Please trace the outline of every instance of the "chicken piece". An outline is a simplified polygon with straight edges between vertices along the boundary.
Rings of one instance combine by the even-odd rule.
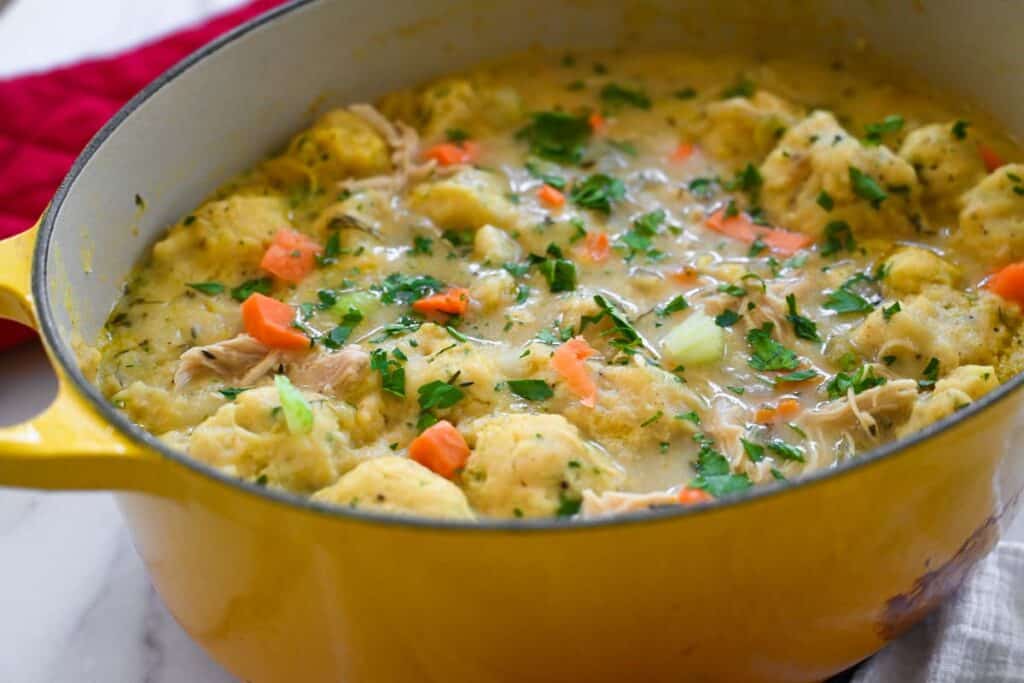
[[[924,126],[909,133],[900,148],[899,155],[914,167],[922,187],[922,199],[945,213],[954,213],[959,207],[960,196],[985,176],[985,167],[977,148],[977,141],[969,129],[958,136],[954,122]]]
[[[867,437],[868,443],[876,443],[882,432],[902,420],[910,412],[918,394],[918,385],[913,379],[892,380],[856,395],[851,387],[846,397],[834,400],[806,413],[797,420],[797,425],[818,435],[813,441],[826,444],[823,433],[857,432]]]
[[[478,419],[468,427],[467,440],[473,450],[463,473],[464,488],[473,507],[488,515],[504,517],[532,517],[574,514],[581,503],[584,490],[590,489],[599,493],[616,487],[624,478],[623,472],[605,453],[582,439],[578,430],[560,415],[538,414],[501,414]]]
[[[907,422],[898,429],[898,436],[905,436],[913,433],[952,414],[1000,385],[995,369],[991,366],[965,365],[954,370],[947,376],[936,383],[934,390],[917,401]]]
[[[918,294],[928,285],[943,285],[949,287],[956,286],[961,276],[959,268],[929,250],[918,247],[902,247],[884,261],[884,277],[881,283],[883,292],[890,297],[897,297]]]
[[[880,235],[889,238],[912,235],[926,228],[919,203],[920,187],[913,167],[884,146],[866,147],[842,128],[830,113],[818,110],[789,130],[761,166],[762,183],[761,198],[768,217],[776,226],[818,237],[833,221],[845,221],[856,236]],[[832,209],[826,210],[819,201],[823,193],[829,198]]]
[[[434,518],[472,520],[474,516],[464,493],[454,484],[415,462],[404,457],[384,456],[361,463],[332,485],[317,492],[312,496],[313,500],[362,510]]]
[[[271,372],[286,373],[297,387],[330,395],[342,395],[366,377],[369,367],[369,354],[357,345],[349,345],[338,351],[315,351],[283,352],[270,349],[245,333],[233,338],[206,346],[192,348],[182,354],[174,378],[174,385],[181,390],[202,373],[211,373],[240,386],[253,385]]]
[[[794,124],[803,113],[798,107],[771,93],[760,91],[750,97],[735,97],[710,103],[706,109],[704,120],[700,125],[701,146],[713,158],[737,165],[749,162],[759,164],[772,149],[788,128]]]
[[[615,515],[626,513],[679,505],[679,495],[668,492],[634,493],[615,491],[608,491],[598,494],[588,489],[583,492],[583,501],[581,509],[582,518],[590,518]]]
[[[963,195],[958,229],[951,237],[952,246],[995,268],[1007,263],[1024,259],[1024,164],[1010,164],[994,171]]]

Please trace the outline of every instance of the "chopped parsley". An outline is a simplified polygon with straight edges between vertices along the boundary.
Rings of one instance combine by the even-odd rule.
[[[625,185],[619,179],[603,174],[594,174],[575,184],[570,193],[570,197],[574,203],[581,207],[599,211],[607,214],[611,213],[612,204],[624,198],[625,194]]]
[[[876,146],[881,144],[885,135],[898,132],[903,128],[905,121],[903,117],[898,115],[889,115],[880,122],[868,124],[865,130],[865,144],[869,146]]]
[[[354,306],[349,306],[343,316],[340,324],[323,337],[322,341],[325,347],[336,349],[344,345],[354,330],[364,318],[362,312]]]
[[[528,161],[525,165],[526,169],[531,176],[560,191],[565,189],[567,182],[565,178],[545,171],[540,164],[533,161]]]
[[[873,369],[870,365],[864,365],[851,375],[841,371],[826,384],[826,389],[829,399],[835,399],[847,396],[849,389],[853,389],[854,394],[859,394],[874,387],[886,384],[886,378],[875,375]]]
[[[883,316],[886,321],[890,320],[892,316],[901,311],[901,304],[897,301],[892,304],[891,306],[883,308]]]
[[[225,387],[217,391],[227,399],[233,401],[242,393],[248,390],[248,388],[229,387]]]
[[[371,352],[370,368],[381,374],[381,385],[383,390],[399,397],[405,397],[405,370],[399,361],[389,358],[386,350],[379,348]]]
[[[951,131],[955,138],[959,140],[964,140],[967,136],[967,128],[969,127],[970,123],[964,120],[957,120],[953,125]]]
[[[577,273],[575,264],[570,260],[562,258],[552,258],[544,260],[538,264],[538,269],[547,282],[552,293],[573,291],[577,284]]]
[[[747,363],[754,369],[761,371],[789,371],[796,370],[799,364],[798,356],[792,351],[773,339],[771,335],[774,325],[768,321],[760,328],[753,329],[748,332],[746,338],[752,353]]]
[[[746,474],[732,474],[728,461],[722,454],[718,452],[706,441],[702,441],[695,468],[698,474],[697,478],[690,483],[691,487],[704,490],[716,498],[749,489],[753,484]]]
[[[821,190],[816,198],[816,202],[820,207],[826,211],[831,211],[834,207],[834,200],[828,192],[824,190]]]
[[[418,235],[414,237],[412,253],[417,254],[432,255],[432,249],[433,239]]]
[[[756,87],[753,81],[745,77],[740,77],[737,82],[723,90],[721,94],[721,99],[726,99],[738,97],[750,97],[754,94]]]
[[[788,383],[796,383],[808,380],[818,376],[818,371],[811,369],[806,369],[792,372],[778,376],[774,380],[775,384]]]
[[[255,293],[266,295],[270,294],[273,282],[270,278],[260,278],[246,281],[237,287],[231,289],[230,294],[232,298],[240,302],[244,302],[250,296]]]
[[[636,89],[630,89],[614,83],[609,83],[604,86],[600,92],[600,96],[603,103],[610,107],[632,106],[642,109],[651,109],[651,99],[643,91]]]
[[[739,321],[741,317],[737,312],[731,309],[727,309],[715,317],[714,321],[716,325],[723,328],[727,328],[731,327]]]
[[[626,353],[633,353],[636,346],[642,346],[643,339],[625,315],[602,295],[595,295],[594,300],[601,310],[598,314],[591,316],[584,316],[581,320],[580,332],[589,324],[596,324],[606,317],[612,321],[612,327],[610,343],[614,347]]]
[[[939,376],[940,368],[940,364],[938,358],[932,357],[927,364],[922,373],[922,379],[918,381],[918,386],[923,389],[928,389],[933,388]]]
[[[640,425],[641,428],[647,427],[656,422],[664,416],[664,412],[660,410],[654,414],[650,417],[643,421]]]
[[[531,379],[521,379],[517,380],[508,380],[507,385],[510,391],[521,398],[531,401],[540,401],[550,399],[554,394],[552,387],[543,380]]]
[[[700,425],[701,421],[699,415],[694,411],[690,411],[686,413],[681,413],[674,416],[674,419],[690,422],[695,425]]]
[[[570,517],[576,515],[580,510],[582,506],[582,498],[569,498],[564,495],[564,493],[560,493],[559,505],[555,513],[557,517]]]
[[[740,438],[745,453],[752,462],[757,463],[763,459],[766,451],[762,445],[749,441],[744,438]]]
[[[805,462],[805,456],[802,448],[792,445],[778,439],[774,439],[766,445],[768,450],[786,460],[791,460],[799,462]]]
[[[747,295],[747,291],[744,287],[732,283],[728,284],[722,284],[717,287],[718,292],[727,294],[736,297],[743,297]]]
[[[821,256],[830,256],[844,250],[851,252],[855,250],[857,246],[852,230],[847,222],[839,220],[840,221],[832,221],[827,224],[824,232],[825,238],[820,250]]]
[[[463,129],[457,128],[450,128],[446,130],[446,137],[449,142],[458,143],[468,140],[470,137],[469,133]]]
[[[693,99],[697,97],[697,92],[694,88],[690,87],[686,87],[681,89],[674,92],[673,95],[676,98],[682,100],[688,100]]]
[[[209,296],[217,295],[225,291],[225,287],[222,283],[216,282],[202,282],[198,283],[187,283],[187,286],[192,289]]]
[[[422,411],[426,411],[449,408],[459,402],[465,395],[462,389],[449,383],[438,380],[434,380],[423,385],[418,388],[418,402]]]
[[[391,273],[380,284],[371,286],[371,290],[379,293],[381,302],[385,304],[393,304],[397,303],[408,304],[444,289],[444,283],[430,276],[423,275],[419,276],[406,276],[400,273]]]
[[[652,248],[652,238],[657,235],[659,226],[666,220],[666,214],[664,210],[658,209],[645,214],[634,220],[632,230],[628,231],[621,236],[621,242],[629,251],[627,260],[631,259],[638,254],[643,254],[650,258],[657,258],[663,253]]]
[[[795,335],[799,338],[815,342],[821,342],[817,329],[816,323],[798,312],[795,295],[791,293],[786,296],[786,300],[788,309],[787,319],[793,326]]]
[[[873,208],[879,209],[882,203],[889,196],[876,180],[859,169],[851,165],[848,170],[851,185],[855,193],[862,198],[869,201]]]
[[[714,182],[713,178],[699,177],[690,181],[687,187],[690,193],[697,198],[708,198],[712,195]]]
[[[852,279],[828,294],[824,303],[823,307],[840,314],[857,313],[866,313],[874,310],[872,304],[859,294],[855,292],[850,288]]]
[[[685,310],[690,306],[683,295],[678,295],[662,306],[656,308],[656,314],[660,317],[666,317],[676,312]]]
[[[732,191],[740,190],[753,196],[758,193],[763,183],[763,179],[758,169],[753,164],[749,163],[737,173],[733,180],[725,184],[725,189]]]
[[[587,116],[574,116],[567,113],[555,111],[533,113],[531,123],[518,132],[517,137],[528,142],[532,154],[547,160],[567,164],[577,164],[583,159],[586,145],[593,133]]]
[[[338,258],[342,254],[340,230],[332,230],[325,244],[324,252],[316,256],[316,261],[319,266],[331,265],[337,262]]]

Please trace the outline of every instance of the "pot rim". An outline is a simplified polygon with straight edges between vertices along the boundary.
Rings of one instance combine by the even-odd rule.
[[[329,517],[392,526],[463,532],[560,532],[583,531],[643,523],[661,523],[750,504],[819,485],[827,481],[852,474],[926,442],[965,422],[1014,393],[1024,385],[1023,372],[968,406],[908,437],[889,442],[831,468],[823,469],[798,479],[760,484],[740,495],[693,506],[675,506],[589,519],[560,518],[459,521],[379,513],[316,502],[296,494],[270,489],[233,477],[170,447],[117,410],[82,373],[73,350],[58,329],[50,304],[48,278],[50,245],[66,198],[78,177],[96,152],[130,115],[156,93],[196,65],[247,34],[297,10],[322,0],[291,0],[239,26],[197,50],[164,72],[131,99],[97,132],[77,158],[56,192],[41,221],[32,264],[32,290],[41,334],[62,369],[72,380],[75,387],[106,421],[135,443],[158,453],[173,462],[219,483],[278,504]]]

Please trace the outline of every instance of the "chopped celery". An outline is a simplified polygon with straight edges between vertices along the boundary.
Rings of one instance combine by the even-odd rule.
[[[720,360],[724,354],[725,331],[715,323],[714,319],[700,311],[695,311],[683,321],[670,330],[661,342],[665,357],[671,365],[695,366],[712,363]]]
[[[368,317],[378,310],[381,306],[380,300],[374,294],[364,291],[355,291],[338,294],[335,301],[330,310],[341,319],[347,314],[350,308],[356,308],[364,317]]]
[[[311,433],[313,426],[313,411],[301,392],[291,382],[286,375],[276,375],[274,379],[276,385],[289,432],[296,435]]]

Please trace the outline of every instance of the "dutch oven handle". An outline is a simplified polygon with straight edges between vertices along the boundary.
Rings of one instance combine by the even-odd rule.
[[[158,457],[141,448],[106,421],[55,364],[59,384],[56,399],[40,414],[24,423],[0,428],[0,485],[58,489],[141,489],[152,476],[152,466]],[[38,226],[26,232],[0,242],[0,318],[10,319],[32,327],[37,327],[31,291],[31,267]]]

